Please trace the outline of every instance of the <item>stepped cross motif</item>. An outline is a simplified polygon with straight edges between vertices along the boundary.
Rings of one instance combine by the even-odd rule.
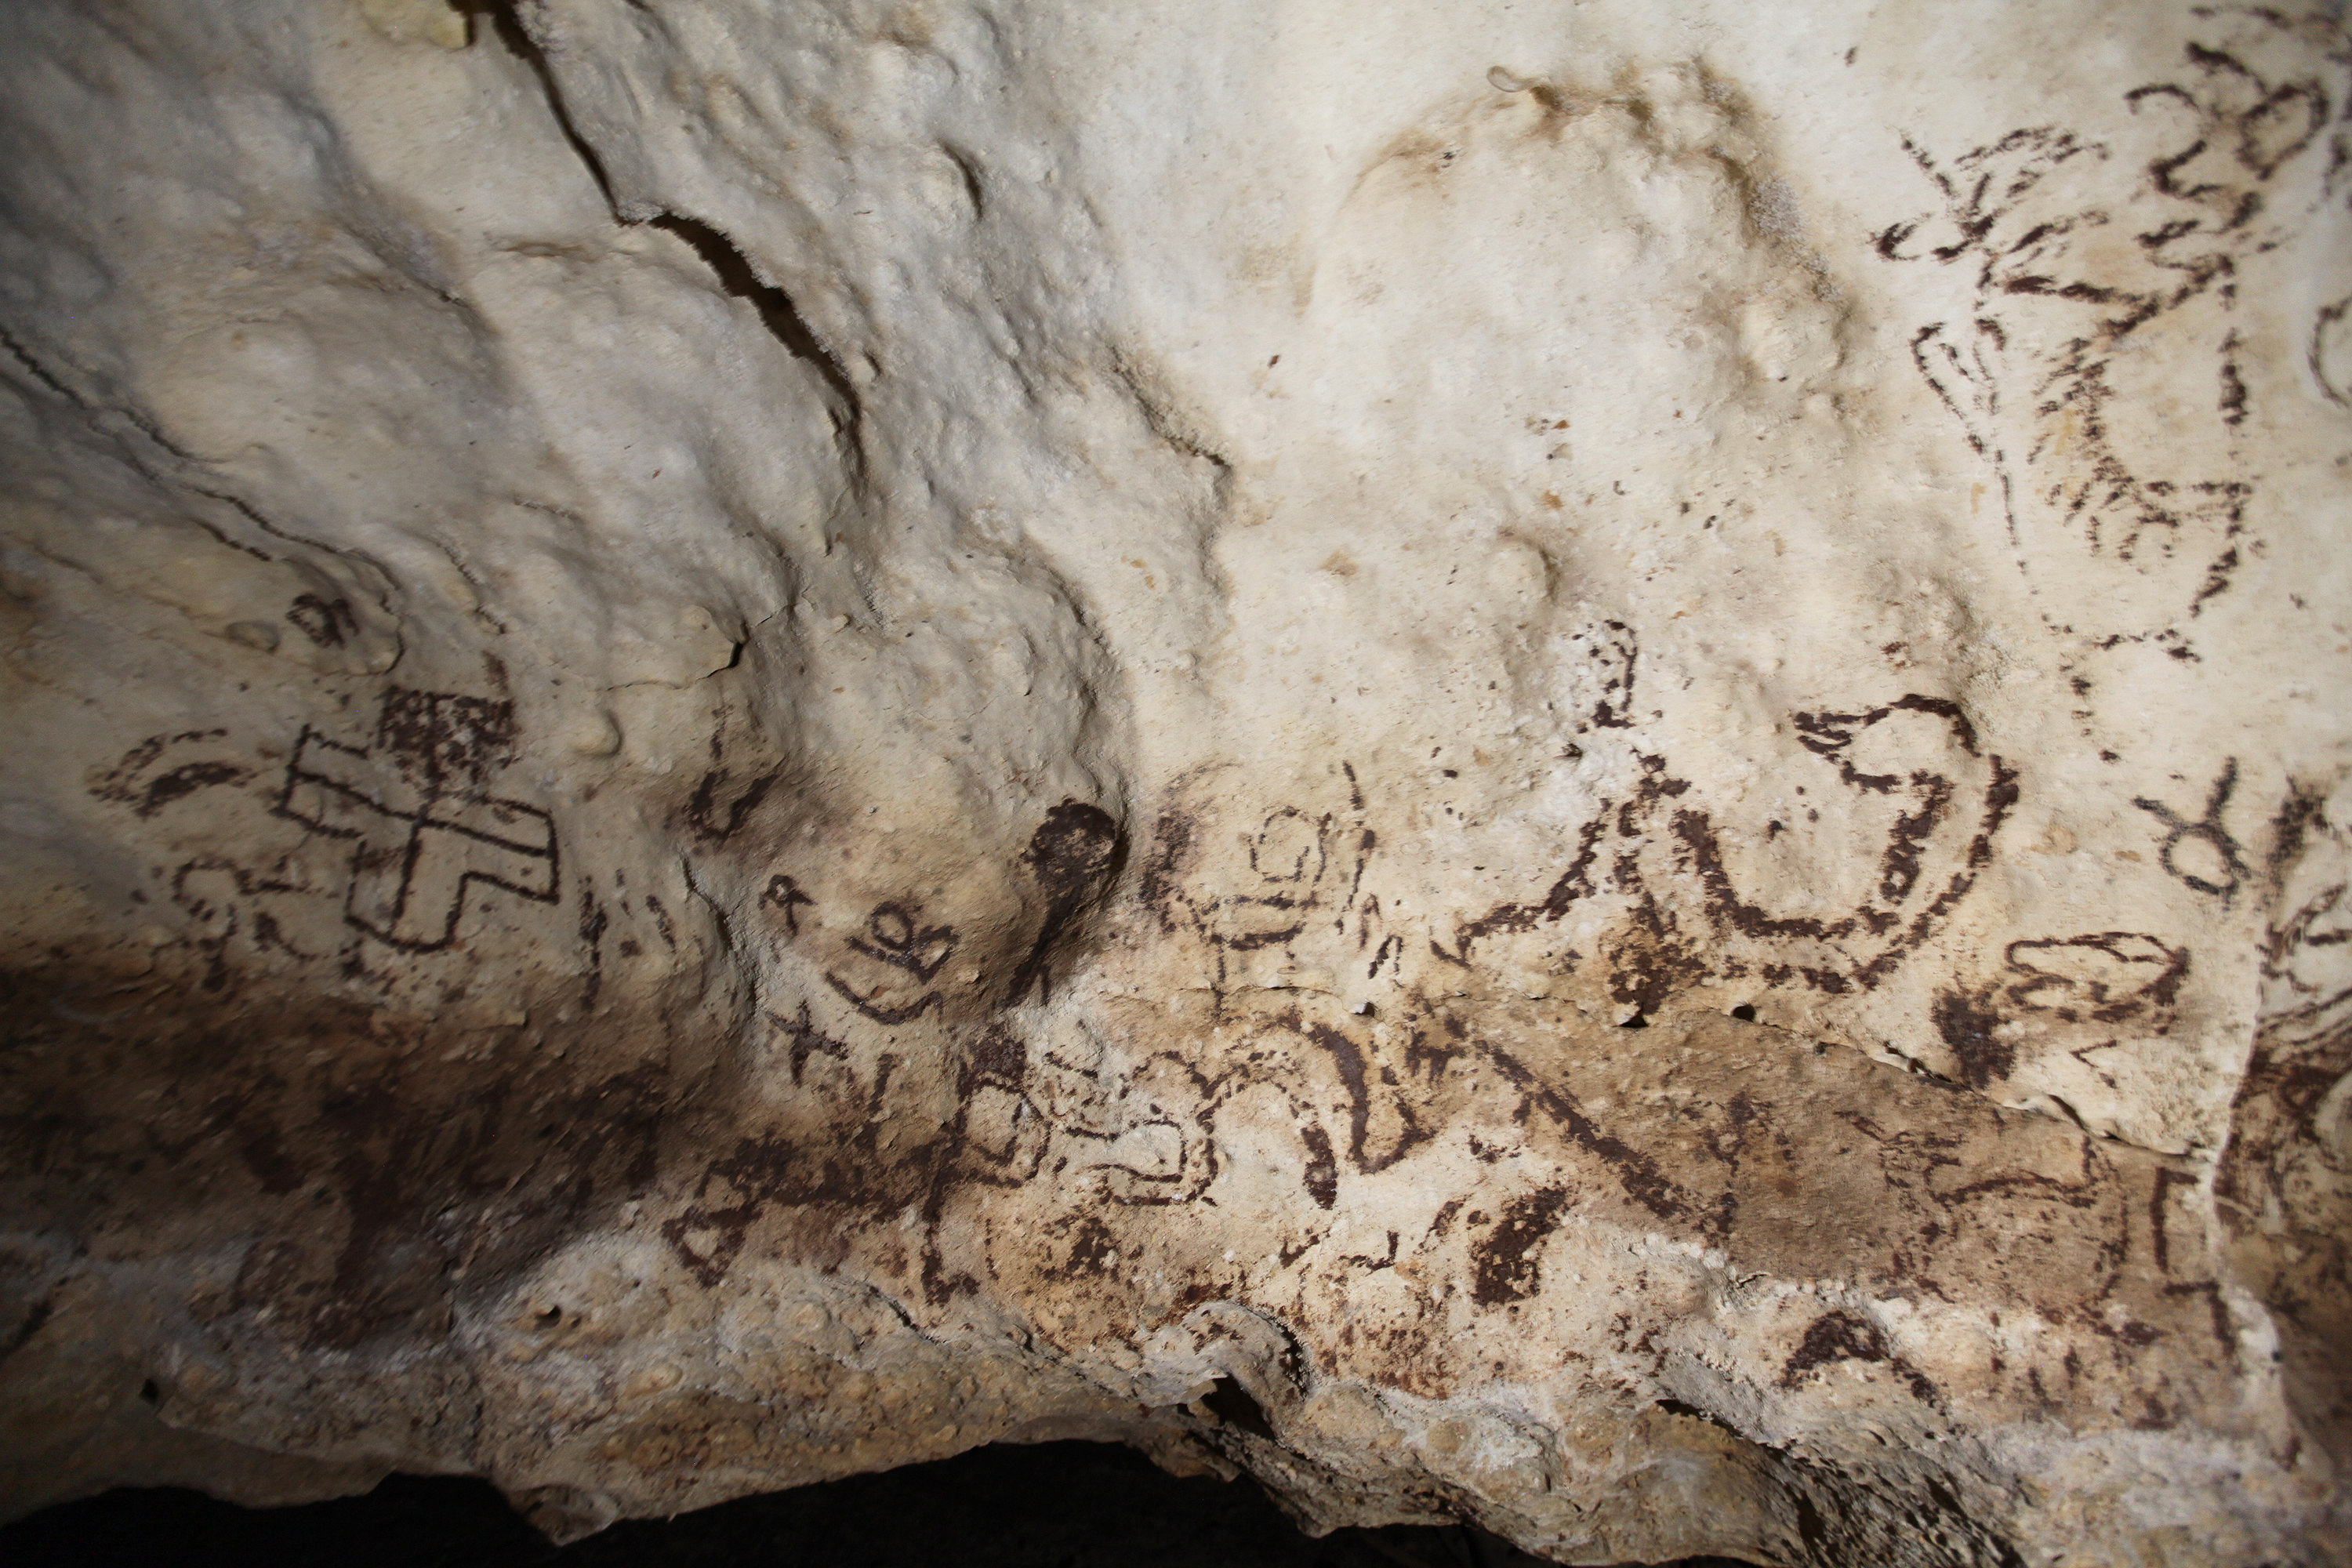
[[[412,952],[441,951],[454,944],[471,887],[484,884],[536,902],[554,903],[560,889],[558,844],[551,816],[543,809],[490,792],[490,782],[514,762],[517,730],[512,701],[394,688],[385,692],[373,738],[366,746],[345,745],[305,726],[290,760],[276,811],[319,832],[353,843],[345,921],[387,944]]]

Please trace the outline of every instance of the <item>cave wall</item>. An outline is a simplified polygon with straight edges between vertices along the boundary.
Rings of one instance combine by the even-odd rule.
[[[2346,1562],[2352,1431],[2351,909],[2352,39],[2337,10],[2105,4],[992,4],[23,3],[0,10],[0,670],[13,742],[2,764],[0,1509],[163,1479],[259,1501],[336,1494],[393,1468],[488,1475],[556,1535],[1006,1439],[1117,1438],[1179,1469],[1254,1473],[1311,1527],[1460,1516],[1564,1563],[1723,1552],[1783,1564]]]

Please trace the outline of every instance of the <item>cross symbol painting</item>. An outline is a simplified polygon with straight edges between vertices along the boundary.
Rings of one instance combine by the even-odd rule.
[[[305,725],[288,766],[276,814],[353,845],[344,920],[356,930],[406,952],[434,952],[454,945],[471,888],[478,883],[540,903],[553,904],[560,893],[558,840],[548,811],[488,792],[489,780],[513,763],[518,732],[512,702],[393,687],[384,694],[373,739],[368,746],[346,746]]]

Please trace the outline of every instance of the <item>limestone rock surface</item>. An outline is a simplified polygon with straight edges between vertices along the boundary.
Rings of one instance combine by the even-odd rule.
[[[1563,1563],[1724,1553],[1767,1564],[2298,1564],[2352,1561],[2352,38],[2340,8],[2075,0],[707,0],[20,1],[0,8],[0,1509],[160,1480],[266,1501],[356,1490],[390,1468],[487,1475],[556,1535],[998,1441],[1113,1438],[1181,1469],[1252,1472],[1312,1527],[1461,1517]]]

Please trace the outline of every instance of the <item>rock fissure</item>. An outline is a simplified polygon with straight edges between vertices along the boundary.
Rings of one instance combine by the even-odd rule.
[[[845,447],[855,462],[863,458],[859,430],[864,410],[858,392],[836,356],[807,324],[787,293],[760,275],[759,268],[736,242],[709,223],[678,212],[662,211],[638,218],[626,213],[602,160],[570,116],[545,47],[524,21],[521,13],[537,0],[491,0],[481,8],[499,41],[529,68],[564,141],[593,180],[616,221],[625,226],[646,226],[684,240],[709,269],[724,293],[751,304],[770,336],[819,374],[836,404]]]

